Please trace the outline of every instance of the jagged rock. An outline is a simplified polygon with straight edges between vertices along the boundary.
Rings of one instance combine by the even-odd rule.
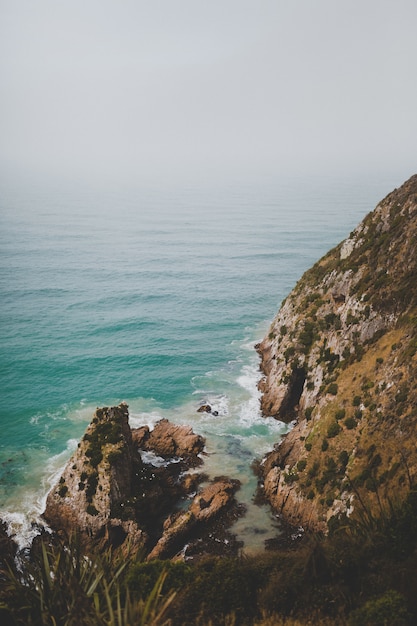
[[[330,519],[344,515],[354,515],[359,507],[384,515],[390,506],[390,493],[396,493],[397,500],[404,498],[417,477],[417,454],[413,443],[417,438],[417,421],[413,407],[417,402],[417,254],[417,176],[413,176],[400,188],[389,194],[357,227],[344,242],[332,250],[306,272],[283,303],[266,336],[256,348],[261,357],[262,378],[259,384],[262,413],[293,424],[292,430],[260,465],[262,491],[275,510],[292,523],[313,529],[325,529]]]
[[[156,423],[153,431],[146,430],[147,426],[139,430],[139,434],[133,431],[133,437],[135,442],[141,449],[152,451],[163,458],[181,457],[186,458],[189,463],[198,464],[202,461],[197,456],[203,451],[205,444],[205,440],[202,436],[195,434],[190,426],[173,424],[166,419],[162,419]]]
[[[208,404],[202,404],[197,410],[197,412],[204,412],[211,413],[212,409],[212,407]]]
[[[159,421],[152,431],[146,426],[131,431],[128,422],[128,408],[125,403],[117,407],[97,409],[76,451],[67,464],[59,481],[48,495],[44,517],[53,530],[68,535],[77,530],[83,535],[82,539],[89,549],[103,549],[109,546],[123,550],[127,544],[130,550],[148,549],[153,545],[152,558],[172,556],[183,549],[198,528],[198,537],[204,537],[217,521],[218,529],[211,534],[217,549],[222,544],[217,535],[224,537],[231,520],[241,511],[233,496],[240,483],[226,478],[216,479],[195,496],[199,484],[208,478],[204,473],[186,472],[201,462],[200,456],[205,444],[204,438],[195,434],[189,426],[177,426],[164,419]],[[173,514],[188,497],[191,502],[187,511]],[[227,551],[237,549],[231,538],[224,544]],[[146,463],[142,458],[143,452],[154,452]],[[166,460],[161,464],[159,457]]]
[[[201,413],[205,412],[211,414],[216,417],[217,415],[218,417],[219,413],[217,410],[213,410],[210,404],[202,404],[197,410],[197,412]]]
[[[200,537],[210,530],[210,523],[226,513],[236,503],[234,495],[240,485],[239,481],[222,478],[216,479],[195,496],[188,510],[170,517],[165,522],[162,536],[148,556],[148,560],[157,559],[172,558],[185,544],[187,538],[197,533]]]
[[[113,510],[132,494],[133,464],[140,464],[140,458],[134,455],[131,432],[128,422],[128,406],[123,403],[117,407],[97,409],[93,418],[75,452],[68,462],[58,483],[48,494],[44,518],[53,529],[65,531],[69,534],[76,530],[80,531],[93,538],[103,533],[110,522],[113,530],[117,524],[123,533],[123,522],[113,517]],[[139,546],[146,540],[146,534],[136,525],[131,525],[129,530],[130,540]]]
[[[147,541],[147,526],[152,529],[157,525],[156,520],[172,508],[179,499],[187,494],[187,488],[194,489],[198,481],[198,476],[188,483],[178,480],[179,473],[188,467],[197,465],[197,456],[204,447],[204,438],[195,435],[189,426],[175,426],[167,420],[161,420],[151,433],[147,426],[131,430],[128,421],[128,407],[124,403],[117,407],[97,409],[76,451],[67,464],[58,483],[48,494],[44,518],[52,528],[70,533],[76,529],[89,536],[92,540],[103,539],[113,545],[120,545],[128,534],[130,543],[139,547]],[[178,455],[187,458],[183,465],[176,464],[169,468],[156,468],[146,466],[141,460],[139,448],[149,450],[167,458]]]
[[[7,527],[5,523],[0,519],[0,571],[4,568],[6,568],[8,563],[13,563],[17,550],[17,545],[14,540],[7,532]]]
[[[149,438],[150,430],[148,426],[143,426],[131,430],[132,439],[133,445],[137,448],[141,449],[145,449],[146,443]]]

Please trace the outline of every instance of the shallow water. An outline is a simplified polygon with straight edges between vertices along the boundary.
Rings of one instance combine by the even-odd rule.
[[[271,448],[288,427],[274,420],[261,418],[256,384],[259,377],[258,359],[253,346],[264,334],[281,301],[306,269],[346,235],[385,194],[403,181],[364,176],[353,179],[283,179],[263,184],[192,186],[172,189],[90,190],[80,188],[17,186],[2,184],[0,198],[0,259],[1,335],[0,372],[3,395],[0,410],[0,513],[23,544],[32,535],[31,522],[38,519],[44,507],[46,494],[89,422],[96,406],[110,405],[125,400],[130,405],[131,425],[152,424],[162,417],[189,425],[208,438],[204,469],[212,475],[226,474],[243,482],[237,497],[248,506],[248,514],[235,525],[247,551],[262,548],[264,540],[276,533],[276,521],[266,509],[252,505],[256,482],[249,465]],[[210,403],[219,416],[196,413],[201,403]]]

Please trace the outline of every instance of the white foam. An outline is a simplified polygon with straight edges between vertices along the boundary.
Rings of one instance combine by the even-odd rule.
[[[158,411],[151,412],[131,413],[129,415],[129,423],[132,428],[139,428],[143,426],[148,426],[152,430],[155,426],[157,422],[163,419],[163,415]]]
[[[145,451],[139,450],[142,461],[146,464],[149,464],[155,467],[165,467],[173,463],[179,463],[181,460],[181,458],[170,458],[169,461],[157,455],[151,451]]]
[[[37,522],[37,519],[31,520],[28,515],[18,512],[0,511],[0,518],[6,523],[8,535],[13,538],[20,550],[31,545],[32,541],[39,533],[39,527],[34,526],[32,522]]]
[[[212,419],[218,416],[220,417],[229,415],[229,398],[225,395],[212,395],[208,394],[206,397],[207,401],[202,403],[210,405],[211,409],[211,413],[205,414]],[[217,415],[214,415],[216,411]]]
[[[20,549],[27,547],[31,544],[35,536],[39,534],[40,529],[39,526],[47,527],[42,517],[46,504],[47,497],[50,490],[58,481],[61,474],[71,453],[76,449],[78,442],[76,439],[69,439],[65,449],[60,453],[51,457],[45,464],[45,470],[40,482],[40,489],[36,490],[26,490],[19,494],[18,503],[15,510],[0,510],[0,518],[6,523],[9,536],[12,536]]]

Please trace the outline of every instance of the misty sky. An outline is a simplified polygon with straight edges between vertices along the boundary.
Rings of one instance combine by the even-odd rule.
[[[281,172],[370,167],[403,170],[405,178],[417,171],[417,1],[405,0],[199,0],[0,0],[0,164],[3,171],[28,172],[89,178],[122,180],[223,173],[242,176]]]

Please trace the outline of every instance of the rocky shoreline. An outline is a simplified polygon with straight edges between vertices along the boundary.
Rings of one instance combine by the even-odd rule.
[[[240,485],[239,481],[220,476],[209,481],[205,472],[196,471],[203,463],[205,440],[188,426],[177,426],[165,419],[159,420],[152,431],[146,426],[130,429],[128,406],[123,403],[116,407],[106,407],[97,409],[76,451],[68,462],[58,482],[48,494],[44,516],[45,521],[52,530],[62,535],[79,532],[87,546],[119,548],[145,552],[147,559],[190,558],[216,553],[235,555],[241,546],[228,530],[232,523],[244,512],[234,496]]]
[[[297,536],[294,530],[327,532],[348,517],[373,519],[379,515],[386,516],[393,506],[391,496],[395,492],[398,502],[406,499],[417,478],[417,460],[414,443],[417,438],[417,323],[416,266],[415,243],[417,235],[417,176],[413,176],[399,189],[392,192],[344,240],[307,271],[283,303],[266,336],[256,347],[260,357],[261,413],[292,424],[292,428],[255,467],[259,480],[258,495],[282,521],[284,538]],[[242,545],[229,529],[245,511],[235,496],[240,486],[239,480],[223,476],[209,480],[204,471],[205,440],[188,426],[178,426],[162,418],[151,431],[147,426],[131,429],[127,404],[97,409],[83,437],[57,483],[48,494],[44,519],[53,531],[67,537],[76,530],[88,546],[139,550],[148,559],[190,559],[208,554],[237,555]],[[203,404],[197,411],[217,416],[209,404]]]

